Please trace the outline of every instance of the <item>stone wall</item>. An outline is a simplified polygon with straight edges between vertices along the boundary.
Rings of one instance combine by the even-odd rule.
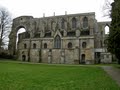
[[[106,52],[102,53],[101,54],[101,63],[111,63],[112,62],[112,58],[111,60],[112,56],[110,53],[104,53]]]
[[[36,62],[47,63],[76,64],[84,63],[89,64],[93,64],[95,61],[95,52],[97,48],[101,48],[102,45],[104,46],[105,45],[100,43],[105,40],[105,36],[100,32],[103,32],[103,28],[105,24],[105,23],[102,22],[100,23],[99,24],[95,18],[95,13],[93,12],[89,13],[73,14],[67,15],[55,16],[39,18],[34,18],[31,16],[22,16],[14,19],[13,21],[12,30],[9,37],[10,38],[9,45],[9,50],[11,55],[17,55],[19,60],[26,61]],[[19,39],[18,44],[16,44],[16,41],[17,33],[20,28],[25,28],[26,30],[26,32],[19,35],[20,38]],[[59,44],[57,48],[55,46],[55,40],[57,35],[59,39]],[[84,23],[87,26],[85,27],[84,28]],[[57,44],[58,44],[58,39],[56,40]],[[17,49],[16,48],[17,45]]]

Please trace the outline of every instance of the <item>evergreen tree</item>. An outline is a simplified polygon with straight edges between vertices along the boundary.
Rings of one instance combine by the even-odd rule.
[[[120,0],[114,0],[114,2],[110,5],[112,6],[111,15],[112,21],[111,22],[110,33],[108,39],[108,51],[109,51],[113,54],[115,55],[118,60],[118,64],[120,64]]]

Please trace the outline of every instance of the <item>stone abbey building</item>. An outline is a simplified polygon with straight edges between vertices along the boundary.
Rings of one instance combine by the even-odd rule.
[[[9,36],[9,48],[10,54],[16,56],[18,60],[34,62],[47,63],[69,64],[78,64],[83,63],[88,64],[92,64],[101,62],[106,63],[110,63],[112,59],[111,58],[111,54],[107,52],[105,41],[107,34],[105,34],[105,28],[106,26],[110,27],[110,22],[99,22],[95,19],[95,15],[94,11],[89,13],[85,13],[75,14],[56,16],[47,17],[39,18],[34,18],[31,16],[22,16],[18,17],[13,20],[12,30]],[[18,43],[16,43],[17,33],[20,28],[25,28],[26,32],[19,34],[18,39]]]

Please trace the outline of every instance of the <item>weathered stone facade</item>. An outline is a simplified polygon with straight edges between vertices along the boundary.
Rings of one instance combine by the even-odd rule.
[[[101,58],[101,53],[105,53],[105,51],[100,51],[105,48],[104,47],[104,39],[105,33],[104,28],[106,25],[110,25],[110,22],[98,22],[95,18],[95,14],[96,13],[92,12],[91,13],[73,14],[69,15],[55,16],[39,18],[34,18],[31,16],[22,16],[14,19],[13,22],[12,29],[11,33],[9,37],[10,39],[9,44],[9,48],[10,54],[17,56],[18,59],[24,61],[38,62],[45,63],[52,63],[71,64],[77,64],[84,63],[89,64],[98,63]],[[19,40],[17,46],[16,42],[17,33],[20,28],[25,28],[26,32],[19,34]]]

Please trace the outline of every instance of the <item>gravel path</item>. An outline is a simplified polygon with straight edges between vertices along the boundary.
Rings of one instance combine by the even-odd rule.
[[[120,87],[120,69],[114,68],[116,67],[108,66],[101,66],[104,70],[105,71],[114,79],[112,80],[115,80]]]

